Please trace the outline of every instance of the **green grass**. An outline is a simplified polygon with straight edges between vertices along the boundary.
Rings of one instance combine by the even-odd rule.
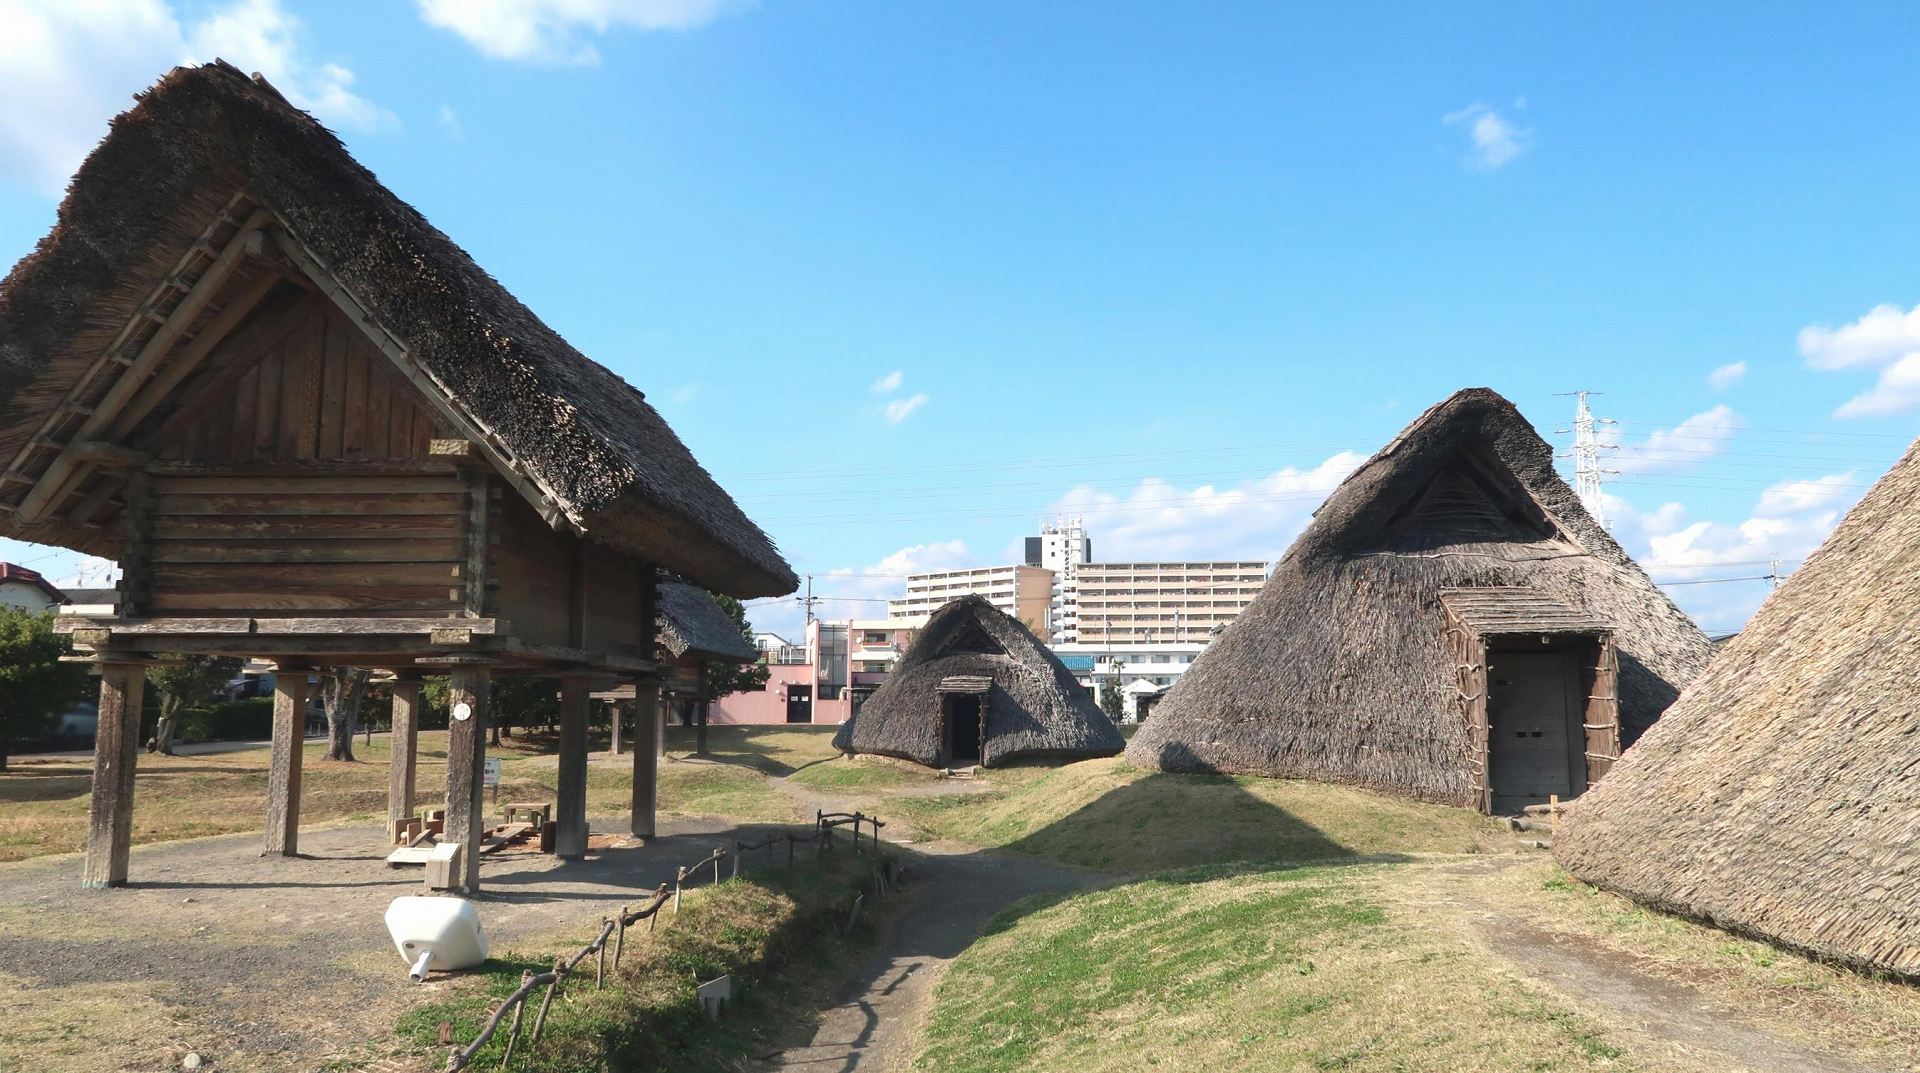
[[[680,915],[664,915],[658,932],[630,931],[622,964],[604,989],[594,989],[592,962],[559,994],[537,1047],[523,1039],[511,1068],[549,1073],[592,1073],[609,1069],[732,1068],[748,1056],[773,1047],[821,982],[862,948],[871,937],[871,914],[849,936],[839,934],[855,889],[870,873],[871,859],[844,852],[758,873],[691,893]],[[438,1054],[439,1025],[447,1024],[456,1046],[475,1038],[499,1001],[519,987],[522,972],[550,970],[555,955],[576,949],[592,935],[591,930],[492,959],[455,996],[424,1004],[398,1019],[395,1036],[408,1049]],[[737,997],[726,1018],[713,1023],[697,1008],[692,984],[726,974],[733,974]],[[506,1038],[505,1027],[476,1056],[474,1068],[498,1069]],[[529,1009],[525,1027],[530,1034],[537,1001]]]
[[[1468,954],[1455,938],[1395,909],[1373,880],[1392,866],[1277,870],[1235,875],[1224,869],[1188,870],[1059,900],[1018,905],[959,958],[941,984],[919,1068],[930,1073],[995,1073],[1023,1069],[1071,1069],[1079,1073],[1148,1069],[1287,1070],[1572,1070],[1637,1068],[1614,1063],[1625,1053],[1618,1039],[1569,1004],[1535,995]]]
[[[791,782],[820,790],[837,791],[870,791],[879,792],[931,782],[936,778],[933,772],[917,773],[898,764],[875,758],[837,756],[807,765],[788,776]]]
[[[1497,823],[1468,810],[1420,804],[1348,788],[1308,782],[1225,776],[1173,775],[1142,771],[1114,757],[1021,774],[1007,790],[982,798],[895,799],[889,807],[943,837],[1125,874],[1235,861],[1303,863],[1396,853],[1475,852],[1512,845]]]

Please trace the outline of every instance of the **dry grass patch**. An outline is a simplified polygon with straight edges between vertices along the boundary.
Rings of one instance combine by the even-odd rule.
[[[176,1068],[189,1049],[178,1041],[175,1020],[162,1004],[144,994],[144,986],[134,982],[62,988],[57,1002],[47,1002],[47,993],[20,978],[0,973],[0,1071],[10,1073],[96,1073],[104,1069]]]

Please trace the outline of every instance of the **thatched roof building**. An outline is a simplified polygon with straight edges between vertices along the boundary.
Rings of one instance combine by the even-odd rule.
[[[1855,507],[1819,550],[1787,579],[1598,791],[1570,810],[1554,841],[1554,855],[1575,876],[1641,902],[1862,968],[1920,977],[1920,661],[1920,447],[1916,445]]]
[[[1220,771],[1336,781],[1430,801],[1503,811],[1552,795],[1575,796],[1659,716],[1710,657],[1709,641],[1592,518],[1552,467],[1553,452],[1509,402],[1489,389],[1468,389],[1428,410],[1335,490],[1275,569],[1265,589],[1179,679],[1126,750],[1131,763],[1171,771]]]
[[[658,587],[658,643],[664,655],[675,661],[696,661],[707,660],[750,664],[758,658],[758,650],[743,635],[730,616],[702,588],[682,582],[661,582]]]
[[[995,608],[983,597],[970,595],[946,604],[929,618],[886,681],[838,731],[833,743],[844,752],[885,755],[937,767],[995,766],[1021,757],[1080,758],[1116,755],[1125,743],[1114,725],[1056,657],[1025,625]]]
[[[140,415],[122,408],[114,391],[118,366],[102,358],[170,275],[201,244],[210,220],[261,221],[271,241],[237,269],[267,280],[259,263],[288,258],[316,263],[393,345],[390,350],[449,412],[432,415],[464,430],[543,516],[609,546],[741,598],[789,593],[798,582],[769,539],[710,477],[638,390],[570,346],[444,235],[352,158],[338,139],[267,84],[221,62],[169,72],[122,115],[73,180],[53,231],[0,284],[0,464],[22,483],[0,487],[0,535],[52,543],[114,558],[121,554],[123,496],[84,476],[85,465],[64,448],[76,438],[137,445],[169,416],[165,404]],[[219,319],[211,307],[200,327]]]

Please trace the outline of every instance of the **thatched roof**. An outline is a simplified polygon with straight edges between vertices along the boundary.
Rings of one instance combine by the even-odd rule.
[[[1920,977],[1920,667],[1920,447],[1916,445],[1855,507],[1819,550],[1787,579],[1647,736],[1568,813],[1554,841],[1555,856],[1578,878],[1643,902],[1859,967]]]
[[[1507,400],[1485,388],[1462,390],[1426,412],[1335,490],[1273,572],[1263,591],[1178,679],[1126,750],[1136,765],[1172,771],[1218,771],[1343,782],[1442,803],[1472,805],[1467,727],[1456,711],[1455,659],[1448,648],[1442,598],[1446,590],[1487,587],[1532,590],[1539,598],[1491,597],[1467,608],[1471,614],[1610,625],[1619,651],[1622,736],[1630,742],[1657,718],[1712,652],[1703,635],[1591,517],[1552,466],[1552,450]]]
[[[930,765],[938,764],[942,745],[939,739],[942,693],[985,693],[986,733],[981,760],[986,767],[1023,757],[1085,758],[1114,755],[1125,745],[1116,727],[1047,647],[1025,625],[997,609],[979,595],[969,595],[946,604],[930,616],[883,685],[865,700],[857,716],[842,724],[833,742],[842,751],[890,756]]]
[[[659,645],[674,659],[716,660],[743,663],[752,662],[758,658],[758,650],[742,634],[733,620],[705,591],[696,586],[679,582],[665,582],[658,586],[658,605]]]
[[[566,520],[595,540],[663,565],[717,591],[744,597],[789,593],[797,579],[769,540],[713,481],[637,389],[575,350],[410,206],[393,195],[326,130],[267,85],[222,62],[173,70],[120,117],[74,178],[52,232],[0,284],[0,455],[11,460],[73,384],[237,193],[273,212],[274,222],[307,248],[438,386],[488,450],[509,461],[545,514]],[[112,554],[111,537],[99,537],[87,549]],[[18,535],[9,518],[0,517],[0,535]],[[36,540],[69,539],[57,532],[31,534]]]

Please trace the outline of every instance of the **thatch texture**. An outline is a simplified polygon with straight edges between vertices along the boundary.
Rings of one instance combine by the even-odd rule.
[[[10,459],[69,388],[235,193],[244,190],[307,246],[445,392],[451,404],[547,496],[546,508],[573,521],[593,539],[668,567],[710,588],[743,597],[789,593],[797,579],[769,540],[713,481],[637,389],[578,352],[349,155],[337,138],[266,85],[223,63],[174,69],[120,117],[74,178],[53,230],[0,284],[0,450]]]
[[[696,586],[680,582],[663,582],[657,586],[659,645],[674,660],[690,659],[750,663],[758,658],[757,649],[743,635],[731,617],[704,591]]]
[[[1276,568],[1263,591],[1182,675],[1133,739],[1126,754],[1138,766],[1184,772],[1216,771],[1341,782],[1441,803],[1473,806],[1470,731],[1457,713],[1456,660],[1447,642],[1442,590],[1489,586],[1537,589],[1543,606],[1570,608],[1612,626],[1620,654],[1620,731],[1628,743],[1653,722],[1711,655],[1708,640],[1589,515],[1552,466],[1552,450],[1507,400],[1488,389],[1466,389],[1430,409],[1335,490]]]
[[[1024,624],[993,607],[983,598],[973,594],[948,603],[931,616],[883,684],[864,702],[858,715],[842,724],[833,741],[843,752],[879,754],[936,766],[940,760],[941,693],[976,693],[983,690],[987,725],[980,763],[988,767],[1027,757],[1085,758],[1115,755],[1125,746],[1118,730],[1050,650]]]
[[[1916,446],[1867,494],[1816,553],[1777,590],[1660,722],[1596,789],[1571,808],[1554,840],[1554,856],[1579,878],[1645,903],[1862,968],[1920,976],[1920,682],[1920,448]]]

